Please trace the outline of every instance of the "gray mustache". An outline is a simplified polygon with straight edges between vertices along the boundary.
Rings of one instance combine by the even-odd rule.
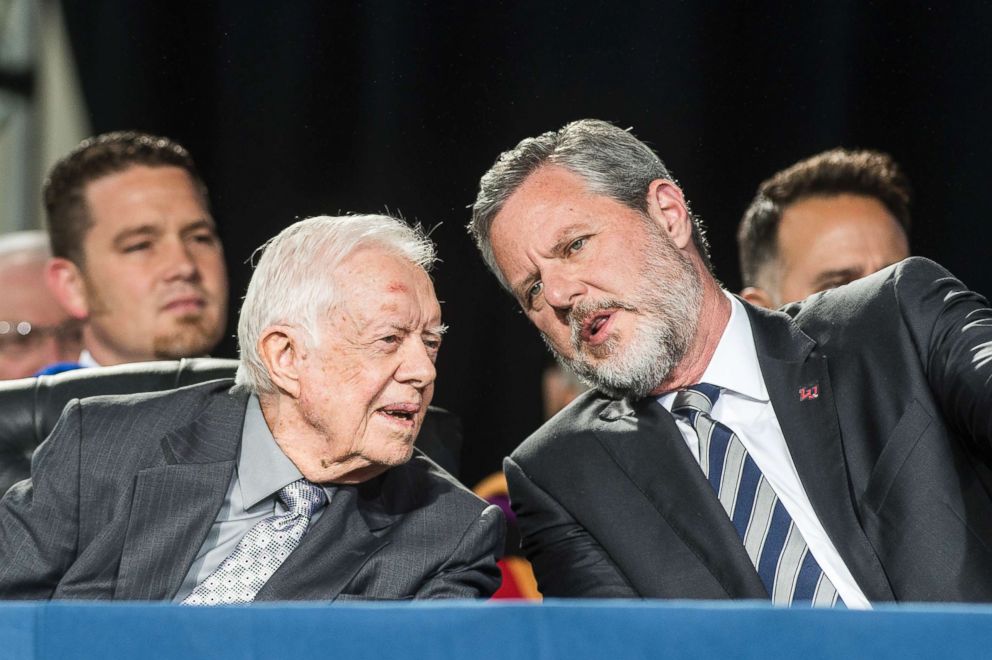
[[[627,311],[636,312],[637,308],[626,302],[615,299],[606,299],[579,303],[570,309],[568,319],[572,344],[577,350],[580,344],[580,337],[583,326],[590,317],[601,311],[611,309],[619,309]]]

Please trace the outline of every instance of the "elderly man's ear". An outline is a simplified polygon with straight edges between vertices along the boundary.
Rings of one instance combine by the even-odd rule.
[[[259,354],[274,385],[282,392],[294,398],[298,398],[301,391],[300,376],[302,360],[306,358],[305,345],[299,328],[278,325],[267,328],[263,332],[258,343]]]

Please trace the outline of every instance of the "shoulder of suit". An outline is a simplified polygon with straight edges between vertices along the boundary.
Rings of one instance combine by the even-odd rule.
[[[489,505],[476,495],[453,476],[416,448],[412,457],[407,463],[392,468],[383,475],[381,485],[383,499],[388,507],[407,507],[411,505],[426,506],[436,503],[442,503],[449,508],[461,509],[470,516],[476,516]]]
[[[817,349],[826,356],[869,352],[880,342],[893,342],[908,328],[927,314],[921,304],[929,305],[940,302],[949,292],[961,290],[965,287],[940,265],[921,257],[912,257],[843,286],[816,294],[802,301],[784,306],[780,311],[791,317],[796,329],[817,343]]]
[[[199,414],[206,405],[218,397],[230,397],[232,401],[247,400],[248,392],[242,388],[233,386],[233,379],[220,379],[169,390],[93,396],[78,400],[78,405],[84,417],[112,423],[118,420],[131,426],[148,425],[157,428],[184,425]]]
[[[814,294],[804,300],[786,305],[780,309],[801,324],[820,318],[853,320],[883,299],[890,299],[897,304],[900,295],[912,295],[945,279],[953,277],[948,271],[937,263],[923,257],[911,257],[865,277],[840,287]]]
[[[559,452],[563,458],[574,453],[576,443],[580,437],[588,437],[592,428],[602,416],[624,406],[624,402],[615,400],[596,390],[589,390],[580,395],[561,411],[547,421],[521,443],[510,455],[513,460],[522,464],[539,454],[544,461]]]

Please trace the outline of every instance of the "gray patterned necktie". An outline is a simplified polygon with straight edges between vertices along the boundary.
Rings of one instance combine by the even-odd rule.
[[[700,466],[732,522],[773,603],[785,605],[844,606],[833,584],[820,567],[790,515],[736,434],[729,428],[709,415],[721,391],[718,386],[702,383],[681,391],[676,395],[671,412],[689,421],[698,436]]]
[[[326,503],[326,494],[322,488],[303,478],[284,487],[278,492],[278,496],[289,511],[269,516],[259,522],[248,531],[231,554],[181,602],[185,605],[211,605],[252,602],[259,591],[298,545],[305,534],[313,514]]]

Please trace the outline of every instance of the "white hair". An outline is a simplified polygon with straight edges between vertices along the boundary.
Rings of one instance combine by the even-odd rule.
[[[319,336],[318,327],[333,303],[339,286],[347,287],[348,282],[335,282],[334,273],[342,262],[358,249],[373,246],[392,252],[429,271],[436,259],[435,247],[422,228],[385,215],[350,215],[337,217],[319,216],[295,222],[260,247],[261,254],[245,295],[238,326],[240,361],[236,377],[237,384],[246,386],[255,393],[271,393],[276,389],[258,352],[258,342],[264,330],[279,323],[303,328],[313,346]]]
[[[29,230],[7,233],[0,235],[0,260],[6,261],[11,260],[26,261],[31,260],[42,261],[47,259],[50,255],[49,241],[47,232],[40,230]]]

